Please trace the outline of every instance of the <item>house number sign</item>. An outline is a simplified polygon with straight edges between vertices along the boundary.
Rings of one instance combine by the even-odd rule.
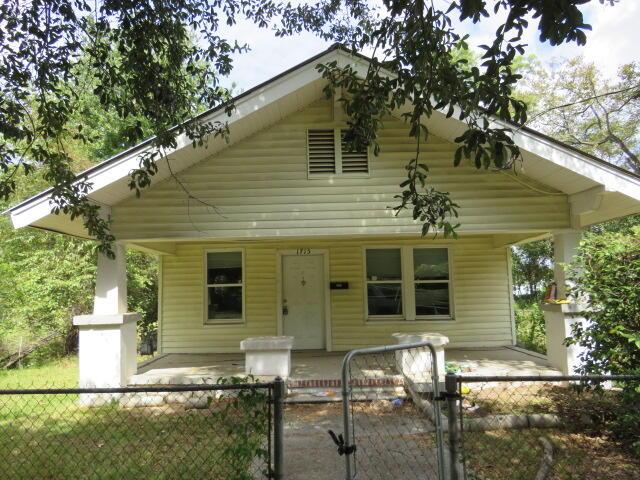
[[[299,248],[296,251],[298,256],[299,255],[310,255],[311,253],[311,249],[309,248]]]

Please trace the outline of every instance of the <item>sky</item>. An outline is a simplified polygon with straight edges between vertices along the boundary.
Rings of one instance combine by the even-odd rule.
[[[536,28],[537,22],[533,19],[525,38],[528,45],[528,53],[535,53],[544,63],[581,55],[598,65],[602,71],[612,77],[620,65],[636,60],[640,62],[640,0],[621,0],[614,6],[600,3],[600,0],[592,0],[583,10],[586,22],[592,26],[592,31],[587,33],[587,46],[579,47],[574,44],[553,47],[539,42]],[[287,38],[276,38],[271,31],[258,28],[250,22],[241,22],[224,32],[233,39],[249,44],[251,51],[235,57],[233,74],[223,83],[228,87],[235,84],[234,93],[239,93],[260,83],[303,61],[327,48],[331,44],[307,33]],[[498,19],[490,19],[475,25],[467,23],[460,25],[462,31],[470,34],[469,44],[472,46],[490,42],[498,25]],[[445,0],[435,0],[445,7],[449,2]]]

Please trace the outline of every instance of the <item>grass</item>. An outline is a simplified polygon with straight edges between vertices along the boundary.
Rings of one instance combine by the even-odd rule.
[[[99,407],[85,407],[80,404],[78,395],[0,395],[0,463],[3,471],[2,478],[23,479],[125,479],[142,478],[165,479],[176,478],[247,479],[264,467],[264,460],[260,460],[267,427],[265,393],[257,392],[263,397],[232,398],[210,401],[208,408],[191,409],[175,404],[150,407],[124,408],[117,403]],[[42,366],[13,370],[0,374],[0,388],[73,387],[77,385],[77,358],[63,358]],[[147,394],[137,394],[136,400],[144,399]]]
[[[8,370],[0,370],[0,389],[23,388],[78,388],[78,357],[74,355],[70,355],[53,359],[45,363],[21,368],[15,368]],[[144,356],[138,355],[138,363],[153,358],[150,356]]]
[[[78,361],[77,356],[68,356],[52,360],[45,364],[41,365],[0,371],[0,389],[21,388],[76,388],[78,385]]]

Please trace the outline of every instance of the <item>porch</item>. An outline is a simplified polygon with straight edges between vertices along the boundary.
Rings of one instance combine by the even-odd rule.
[[[138,365],[137,373],[130,378],[130,383],[136,385],[163,385],[172,384],[215,383],[219,377],[244,375],[244,355],[240,353],[224,353],[220,354],[165,354]],[[446,349],[446,362],[456,364],[464,374],[489,376],[542,375],[561,375],[560,370],[551,367],[545,357],[538,354],[514,347],[498,347],[494,348],[458,348]],[[341,365],[346,352],[330,352],[314,350],[292,352],[292,366],[288,386],[291,390],[322,389],[335,389],[340,387]]]

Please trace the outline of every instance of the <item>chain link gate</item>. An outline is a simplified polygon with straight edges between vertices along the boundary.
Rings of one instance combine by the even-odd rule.
[[[420,342],[360,349],[349,352],[344,359],[342,369],[343,435],[336,436],[333,432],[329,432],[338,447],[338,453],[345,456],[346,479],[387,479],[391,477],[406,479],[445,480],[444,446],[440,406],[439,380],[435,349],[429,342]]]

